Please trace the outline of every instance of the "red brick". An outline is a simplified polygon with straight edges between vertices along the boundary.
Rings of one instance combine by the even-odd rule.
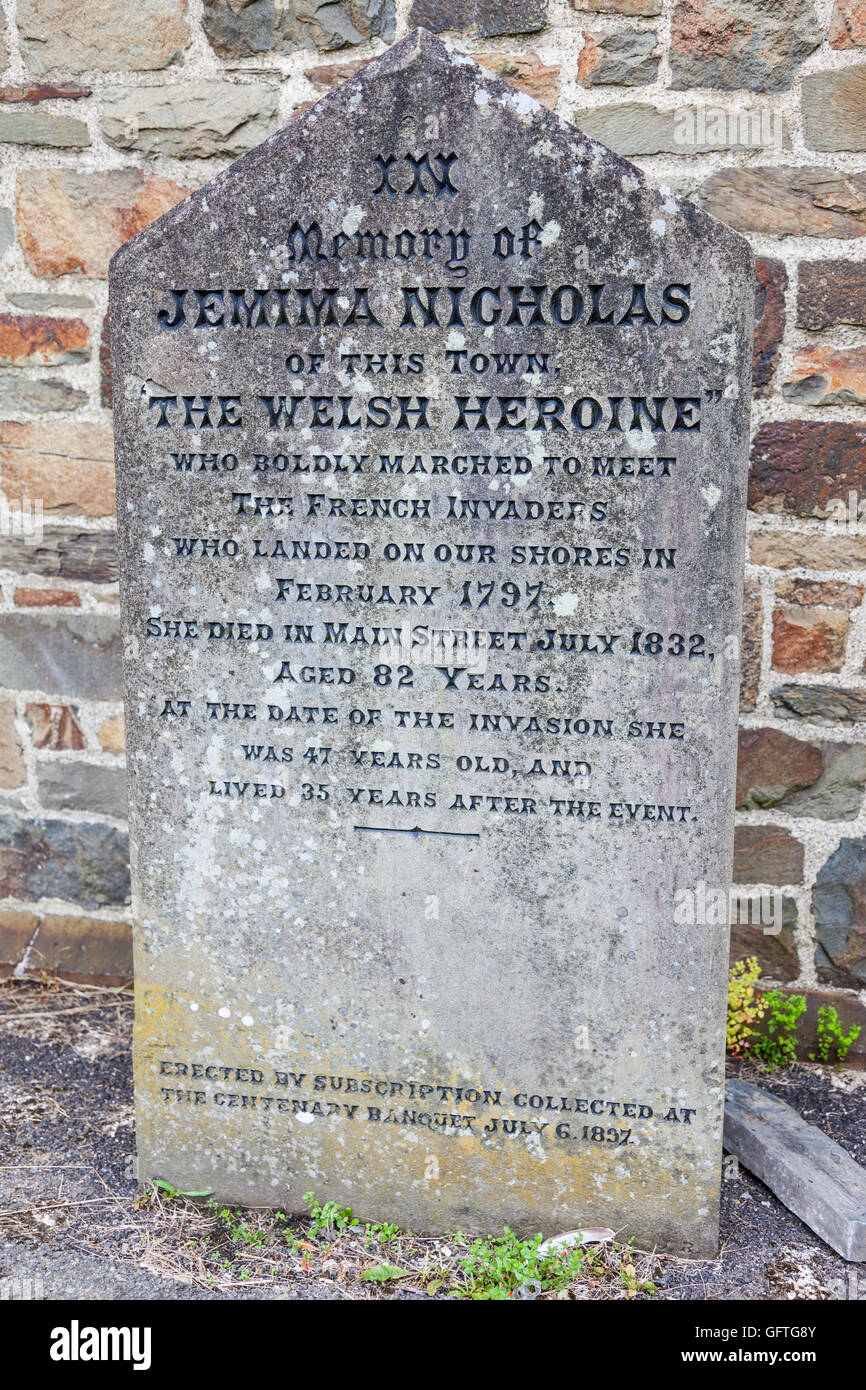
[[[69,590],[56,590],[45,588],[18,587],[14,592],[14,603],[20,607],[80,607],[80,597],[77,592]]]

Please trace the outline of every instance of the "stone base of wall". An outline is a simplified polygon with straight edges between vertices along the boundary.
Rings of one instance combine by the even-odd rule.
[[[132,980],[132,929],[128,922],[53,914],[44,914],[28,910],[2,910],[0,914],[0,978],[58,979],[117,987]]]

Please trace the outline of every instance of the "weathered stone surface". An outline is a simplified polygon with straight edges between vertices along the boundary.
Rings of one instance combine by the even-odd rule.
[[[121,150],[135,150],[150,156],[160,155],[181,158],[207,158],[215,156],[238,156],[262,142],[274,129],[277,112],[277,93],[273,86],[260,83],[239,85],[223,81],[195,81],[180,86],[110,88],[104,103],[102,126],[107,141]]]
[[[29,702],[25,708],[25,717],[30,730],[31,741],[36,749],[55,751],[77,751],[85,748],[85,739],[77,717],[77,710],[67,705],[41,702]]]
[[[0,975],[13,973],[19,978],[41,978],[46,974],[58,974],[64,979],[112,985],[124,983],[132,977],[132,928],[124,921],[56,913],[43,913],[7,909],[0,911]]]
[[[822,746],[823,769],[820,778],[811,786],[796,792],[785,799],[784,810],[796,816],[805,816],[827,821],[855,819],[859,815],[863,798],[863,787],[866,782],[866,745],[826,741]]]
[[[78,421],[59,424],[52,423],[28,424],[0,421],[0,476],[6,497],[40,497],[45,513],[74,514],[90,517],[108,517],[114,514],[114,482],[113,435],[110,427]]]
[[[93,307],[93,300],[85,295],[28,291],[24,292],[7,293],[7,298],[14,307],[30,312],[43,313],[69,309],[89,309]]]
[[[797,739],[781,731],[768,728],[740,729],[736,796],[737,806],[742,809],[765,809],[782,804],[795,792],[814,785],[822,774],[823,762],[820,746]]]
[[[770,395],[772,389],[780,346],[785,327],[785,294],[787,287],[787,272],[783,262],[768,257],[756,257],[757,288],[756,293],[756,319],[753,352],[753,390],[756,396]]]
[[[866,428],[855,424],[808,421],[778,421],[761,426],[753,441],[749,488],[749,507],[758,512],[820,518],[834,517],[840,499],[846,499],[850,489],[863,495],[866,487]]]
[[[734,881],[739,884],[767,884],[780,886],[797,884],[803,882],[804,846],[786,827],[771,825],[738,825],[735,830],[734,853]]]
[[[113,533],[106,531],[82,532],[74,529],[46,526],[40,540],[36,544],[24,543],[18,538],[0,536],[0,567],[24,574],[36,574],[51,578],[78,580],[99,584],[112,583],[117,580],[116,540]]]
[[[796,899],[766,891],[761,893],[750,892],[733,898],[731,933],[730,958],[732,962],[752,956],[756,958],[763,976],[769,981],[790,982],[800,975],[800,966],[797,939],[798,918]]]
[[[74,903],[88,911],[129,902],[128,836],[117,829],[101,823],[71,823],[54,819],[29,819],[10,813],[0,812],[0,896],[28,900],[47,898]]]
[[[363,43],[376,38],[391,42],[395,31],[395,0],[204,0],[203,26],[206,37],[216,52],[224,58],[244,58],[268,52],[289,53],[305,48],[338,49]]]
[[[800,64],[821,42],[821,29],[811,0],[743,0],[727,0],[723,6],[715,0],[677,0],[672,17],[670,61],[673,87],[682,88],[705,86],[729,90],[780,91],[791,87]]]
[[[775,806],[791,814],[826,820],[855,818],[861,808],[863,783],[866,779],[866,745],[837,742],[812,743],[797,739],[779,730],[764,728],[740,730],[737,790],[737,805],[743,809],[767,809]]]
[[[37,615],[0,614],[0,685],[9,688],[75,695],[85,698],[115,700],[120,698],[120,638],[116,618],[102,615],[45,613]]]
[[[74,590],[60,590],[43,587],[19,587],[15,588],[13,596],[16,607],[36,608],[41,607],[80,607],[81,603],[80,595]]]
[[[661,0],[569,0],[578,12],[595,12],[615,14],[633,17],[654,17],[661,13]]]
[[[866,841],[859,837],[842,839],[839,847],[827,860],[817,874],[812,895],[812,907],[816,925],[816,963],[821,981],[834,985],[858,989],[866,988]]]
[[[554,108],[558,99],[560,64],[545,63],[534,51],[524,54],[515,55],[492,53],[481,53],[473,55],[475,61],[549,108]]]
[[[472,54],[473,60],[550,108],[554,108],[558,96],[560,65],[544,62],[536,52],[516,53],[481,52]],[[329,89],[350,78],[369,64],[370,59],[346,59],[316,65],[306,71],[307,78],[315,85]]]
[[[763,636],[763,608],[760,584],[756,581],[747,581],[744,586],[743,623],[742,627],[740,709],[746,711],[754,710],[757,700],[761,675]]]
[[[866,325],[866,261],[830,260],[800,262],[798,278],[797,326],[811,331],[843,324]]]
[[[658,73],[659,51],[657,35],[651,31],[624,29],[598,36],[583,31],[584,45],[578,60],[578,77],[586,86],[607,85],[641,85],[655,82]]]
[[[103,408],[111,410],[113,406],[113,394],[111,373],[110,322],[109,317],[106,313],[100,335],[99,354],[100,403]]]
[[[855,690],[825,685],[811,685],[796,683],[788,683],[769,692],[778,717],[823,722],[827,721],[852,723],[866,721],[866,690]]]
[[[816,570],[854,570],[866,567],[866,536],[850,536],[843,534],[826,535],[786,531],[753,533],[750,545],[750,560],[754,564],[780,569],[802,568]]]
[[[811,236],[850,239],[866,235],[866,174],[845,175],[828,168],[751,167],[723,169],[710,176],[702,187],[701,205],[714,216],[740,230],[783,236]]]
[[[409,16],[410,25],[422,26],[436,33],[452,29],[486,38],[508,35],[518,35],[537,31],[544,28],[547,22],[548,0],[413,0]]]
[[[0,701],[0,788],[13,789],[22,785],[26,779],[26,769],[20,737],[15,726],[15,704],[11,701]]]
[[[71,386],[67,381],[57,378],[36,377],[25,375],[19,368],[11,369],[0,369],[0,414],[30,414],[63,413],[75,411],[86,405],[88,400],[87,392]]]
[[[639,156],[665,153],[688,156],[729,149],[753,138],[753,123],[742,121],[738,113],[712,108],[711,119],[700,106],[686,106],[673,110],[662,110],[647,102],[631,101],[575,110],[574,119],[581,129],[622,155]]]
[[[723,922],[684,931],[672,916],[676,890],[730,882],[738,667],[725,645],[739,623],[755,269],[746,243],[431,35],[414,33],[119,251],[110,278],[130,807],[136,871],[138,1140],[141,1172],[214,1187],[220,1197],[302,1206],[307,1189],[420,1229],[572,1230],[586,1220],[693,1254],[715,1249],[727,943]],[[207,1078],[203,1105],[164,1104],[159,1062],[169,1057],[259,1068],[280,1107],[223,1111]],[[622,1094],[636,1134],[583,1136],[583,1100]],[[322,1114],[309,1077],[369,1078],[371,1105]],[[213,430],[185,428],[182,395],[203,424],[201,395],[213,395]],[[424,1187],[422,1151],[440,1164],[437,1184]],[[557,1123],[532,1117],[556,1095]],[[297,1089],[274,1078],[285,1067],[304,1076]]]
[[[106,719],[100,726],[98,733],[99,744],[102,750],[114,754],[123,754],[125,750],[125,739],[124,718],[122,714]]]
[[[85,148],[91,144],[87,125],[81,120],[65,115],[54,115],[36,111],[9,112],[0,110],[0,143],[41,146],[59,148]]]
[[[808,148],[820,151],[866,151],[866,63],[853,66],[805,75],[802,81],[801,101],[804,129],[804,141]]]
[[[866,348],[835,349],[821,345],[811,345],[797,350],[789,377],[782,385],[783,396],[810,405],[866,405]]]
[[[863,588],[834,581],[820,582],[797,578],[780,580],[776,586],[777,606],[773,613],[773,665],[776,670],[792,673],[840,671],[844,663],[847,639],[851,629],[851,612],[862,602]]]
[[[187,190],[171,180],[132,168],[87,173],[65,168],[30,170],[19,175],[17,195],[18,237],[29,267],[38,275],[57,276],[80,270],[88,277],[105,277],[111,256],[128,239],[187,195]]]
[[[792,1107],[756,1086],[740,1080],[727,1079],[724,1132],[724,1147],[779,1197],[782,1202],[846,1260],[866,1260],[866,1171],[834,1140],[800,1117]]]
[[[87,325],[82,320],[36,315],[30,316],[0,313],[0,365],[5,366],[24,364],[37,366],[81,362],[89,357]]]
[[[40,77],[51,72],[128,71],[146,71],[160,69],[176,62],[189,43],[189,30],[186,20],[186,0],[74,0],[18,0],[17,23],[22,55],[30,73]]]
[[[75,810],[86,811],[94,816],[108,816],[118,819],[127,819],[126,775],[123,770],[79,762],[66,762],[52,761],[40,764],[38,772],[38,787],[40,803],[45,810]]]
[[[618,154],[633,156],[680,152],[681,148],[677,139],[675,113],[660,110],[646,102],[609,103],[599,107],[574,110],[574,121],[591,138],[601,141]]]
[[[842,49],[853,47],[866,47],[866,3],[862,0],[836,0],[832,14],[829,33],[829,42],[833,48]]]

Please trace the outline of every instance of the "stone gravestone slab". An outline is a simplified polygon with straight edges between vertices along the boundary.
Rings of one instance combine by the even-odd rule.
[[[673,1251],[709,1256],[715,1249],[720,1171],[727,928],[702,905],[729,885],[753,282],[747,243],[449,47],[418,30],[127,244],[112,262],[111,293],[138,994],[135,1059],[140,1173],[231,1200],[301,1209],[306,1191],[416,1230],[563,1230],[591,1222]]]

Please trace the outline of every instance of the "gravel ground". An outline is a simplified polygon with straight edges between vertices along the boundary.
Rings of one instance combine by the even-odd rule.
[[[452,1296],[461,1285],[457,1267],[462,1250],[453,1241],[375,1234],[357,1225],[311,1232],[310,1223],[273,1213],[223,1212],[164,1193],[137,1194],[134,1176],[134,1136],[130,1057],[131,1000],[116,992],[5,982],[0,987],[0,1279],[33,1279],[46,1299],[404,1299]],[[614,1244],[596,1248],[585,1274],[568,1288],[544,1297],[594,1299],[844,1299],[858,1296],[857,1271],[824,1245],[756,1179],[727,1158],[722,1189],[721,1254],[715,1262],[695,1262],[633,1252]],[[770,1077],[733,1063],[732,1072],[767,1087],[866,1164],[866,1074],[802,1065]],[[405,1272],[392,1282],[370,1283],[369,1270],[386,1263]],[[860,1294],[866,1297],[866,1277],[860,1274]]]

